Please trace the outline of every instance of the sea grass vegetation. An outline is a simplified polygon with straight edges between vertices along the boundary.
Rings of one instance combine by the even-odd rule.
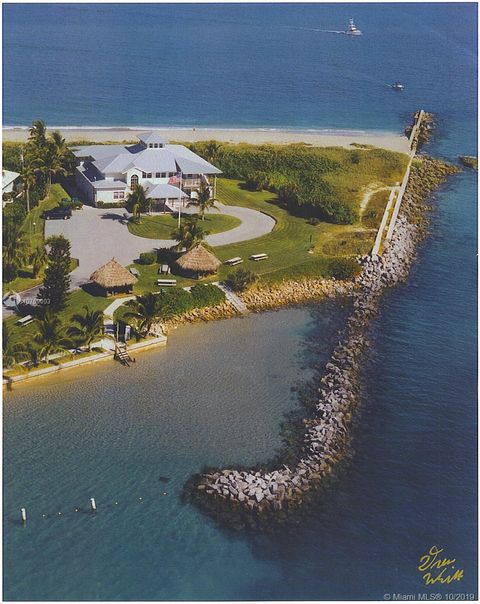
[[[402,179],[408,160],[405,154],[374,148],[357,148],[350,149],[338,147],[327,148],[313,147],[301,144],[280,145],[222,144],[207,141],[190,144],[191,149],[216,164],[223,172],[225,177],[244,181],[246,188],[255,191],[267,190],[278,195],[278,201],[292,213],[304,216],[315,216],[330,223],[353,224],[358,220],[360,204],[365,187],[376,181],[391,186]]]

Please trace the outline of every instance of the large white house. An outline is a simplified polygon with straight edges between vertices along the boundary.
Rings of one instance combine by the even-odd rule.
[[[186,201],[190,196],[195,197],[195,191],[199,188],[202,181],[211,187],[210,176],[215,179],[220,170],[184,146],[175,144],[168,144],[158,131],[142,132],[138,137],[140,142],[132,146],[116,145],[97,145],[85,146],[74,149],[74,153],[79,162],[75,174],[76,182],[88,202],[96,207],[99,202],[121,204],[131,191],[132,187],[139,184],[143,186],[148,197],[152,199],[152,211],[170,211],[177,207],[181,200]]]

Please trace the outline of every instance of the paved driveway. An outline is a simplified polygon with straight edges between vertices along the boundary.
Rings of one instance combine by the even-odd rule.
[[[81,211],[74,211],[71,220],[51,220],[45,222],[45,236],[63,234],[71,243],[72,257],[79,259],[79,267],[72,272],[72,289],[87,283],[92,272],[114,256],[122,265],[129,265],[142,252],[151,251],[161,247],[170,247],[174,242],[170,240],[149,239],[135,236],[128,231],[124,209],[102,209],[85,206]],[[217,204],[220,212],[239,218],[243,223],[231,230],[209,236],[205,239],[211,246],[218,246],[256,238],[272,231],[276,223],[269,215],[247,208]]]

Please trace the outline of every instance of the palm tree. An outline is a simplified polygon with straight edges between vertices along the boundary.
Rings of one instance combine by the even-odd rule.
[[[37,183],[37,175],[34,167],[30,164],[25,164],[22,168],[21,174],[20,175],[23,183],[24,189],[25,195],[26,193],[27,212],[30,212],[30,191]]]
[[[30,262],[32,266],[33,272],[33,277],[37,278],[41,270],[47,262],[48,256],[47,256],[45,248],[41,247],[37,247],[34,251],[30,258]]]
[[[221,148],[221,144],[214,140],[213,140],[206,142],[205,151],[206,159],[212,164],[215,160]]]
[[[151,203],[151,199],[146,197],[145,189],[140,185],[134,185],[132,192],[128,195],[125,206],[128,211],[132,213],[137,221],[140,221],[140,217],[141,213],[145,213],[149,210]]]
[[[84,314],[76,314],[72,316],[72,321],[78,324],[70,327],[68,330],[68,335],[88,346],[88,350],[91,351],[93,342],[103,334],[103,328],[104,324],[103,319],[103,312],[99,310],[90,310],[85,304],[84,308]]]
[[[11,331],[7,322],[3,320],[2,337],[3,365],[7,368],[11,368],[18,364],[22,360],[28,358],[28,352],[25,346],[21,343],[16,343],[11,341]]]
[[[39,345],[38,354],[40,358],[44,358],[48,364],[51,354],[64,351],[71,347],[72,343],[66,336],[65,329],[60,320],[51,310],[47,309],[44,314],[42,319],[38,320],[38,330],[33,339],[35,343]]]
[[[27,240],[21,229],[21,225],[10,221],[8,223],[4,222],[3,235],[2,255],[4,265],[8,265],[18,267],[22,265],[28,258],[29,254],[29,245]]]
[[[216,200],[212,198],[209,186],[202,182],[197,192],[197,198],[196,202],[199,207],[201,220],[204,221],[205,211],[210,208],[215,208],[215,202]]]
[[[183,221],[179,228],[172,232],[172,238],[178,242],[178,249],[185,247],[187,251],[199,244],[203,241],[208,233],[208,231],[204,231],[198,224],[198,219],[193,217],[186,217]]]
[[[41,120],[34,120],[29,130],[30,138],[34,143],[37,147],[41,147],[45,146],[46,142],[46,135],[47,129],[45,123]]]
[[[138,297],[127,304],[128,310],[124,315],[125,318],[133,318],[138,325],[138,330],[140,334],[144,336],[148,335],[152,325],[157,319],[161,319],[165,320],[171,317],[173,313],[169,306],[164,302],[160,296],[150,293]]]

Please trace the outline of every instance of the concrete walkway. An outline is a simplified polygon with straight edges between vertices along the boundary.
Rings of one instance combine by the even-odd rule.
[[[100,266],[114,257],[124,266],[130,264],[143,252],[152,251],[159,248],[172,246],[175,242],[170,240],[149,239],[135,236],[128,231],[124,208],[104,209],[85,206],[81,211],[74,211],[71,220],[45,221],[45,237],[62,234],[70,240],[72,257],[79,259],[79,266],[71,273],[72,289],[87,283],[91,274]],[[256,238],[271,232],[275,225],[274,219],[260,212],[247,208],[217,204],[220,212],[239,218],[243,224],[228,231],[208,236],[205,241],[214,247]],[[211,212],[218,213],[218,209]]]

